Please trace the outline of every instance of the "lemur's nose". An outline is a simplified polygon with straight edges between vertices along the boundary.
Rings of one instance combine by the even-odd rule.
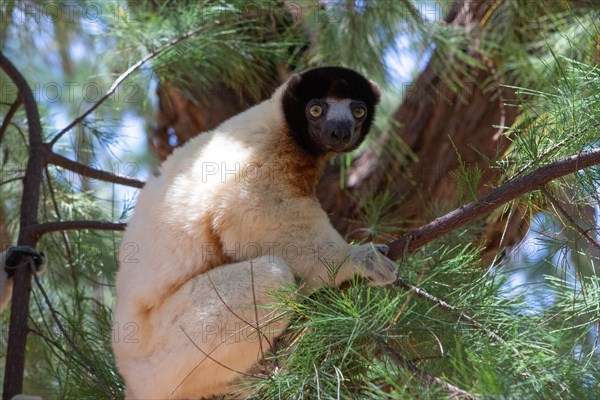
[[[341,141],[347,141],[350,137],[350,132],[347,130],[335,130],[330,133],[330,135],[334,140]]]
[[[349,141],[351,137],[352,122],[346,121],[329,121],[326,125],[326,132],[330,139],[334,142],[340,143]]]

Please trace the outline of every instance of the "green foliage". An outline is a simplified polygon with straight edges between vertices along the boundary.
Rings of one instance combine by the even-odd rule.
[[[386,191],[382,193],[362,200],[360,219],[352,221],[362,227],[353,233],[358,234],[362,237],[379,242],[393,239],[401,230],[400,226],[402,221],[394,217],[393,210],[394,205],[401,201],[401,196],[396,196]]]
[[[466,202],[476,201],[479,196],[479,191],[482,175],[482,171],[476,163],[471,167],[464,162],[454,143],[453,144],[459,165],[457,169],[450,172],[450,175],[455,179],[457,186],[457,194],[459,203],[462,204]]]
[[[586,147],[597,145],[599,124],[597,118],[600,113],[600,74],[596,63],[588,64],[564,57],[557,57],[554,62],[561,66],[559,75],[547,80],[544,90],[517,88],[519,94],[527,98],[527,104],[520,121],[512,130],[515,134],[511,135],[514,145],[510,160],[516,162],[511,166],[515,174],[522,174],[531,171],[540,165],[562,158],[577,152]]]
[[[282,303],[295,317],[281,350],[273,356],[280,367],[265,380],[252,382],[256,397],[265,399],[328,398],[446,398],[452,394],[459,397],[541,399],[545,398],[578,399],[593,398],[600,380],[600,373],[597,349],[584,334],[591,323],[598,320],[598,281],[589,285],[585,296],[562,290],[563,281],[554,280],[562,299],[554,307],[534,315],[524,312],[528,307],[523,296],[509,297],[504,291],[507,276],[498,271],[486,271],[479,268],[479,250],[461,245],[452,247],[432,245],[404,260],[401,266],[401,278],[418,283],[418,287],[437,298],[432,301],[410,290],[370,288],[356,281],[348,290],[324,289],[312,295],[294,298],[287,293],[281,294]],[[572,322],[573,314],[584,316],[583,326]],[[441,301],[448,303],[454,310],[442,309]]]
[[[28,24],[3,18],[0,47],[16,59],[29,79],[93,81],[109,88],[117,73],[164,48],[132,82],[139,91],[136,103],[108,102],[56,146],[62,155],[132,177],[126,167],[149,164],[147,155],[131,155],[132,165],[124,165],[113,150],[123,146],[123,133],[116,133],[127,113],[138,113],[149,126],[154,120],[150,90],[157,80],[199,89],[184,94],[194,101],[208,101],[214,84],[243,89],[249,101],[265,97],[280,80],[278,66],[287,65],[292,70],[323,64],[338,64],[355,68],[385,84],[391,80],[384,55],[396,47],[398,35],[405,35],[415,42],[415,59],[433,51],[431,63],[445,84],[456,92],[473,81],[490,91],[506,80],[519,96],[519,113],[519,121],[504,133],[512,142],[509,151],[490,161],[506,180],[534,171],[538,167],[598,145],[600,113],[599,37],[598,10],[576,6],[565,1],[496,1],[478,27],[458,27],[425,18],[415,1],[370,1],[298,2],[297,15],[276,1],[139,1],[125,5],[100,1],[109,16],[91,28],[80,15],[75,23],[36,23],[40,34],[32,38]],[[481,225],[460,229],[400,261],[401,282],[391,288],[370,288],[357,280],[345,290],[324,289],[310,296],[279,294],[281,305],[294,319],[271,361],[279,367],[267,372],[267,378],[245,382],[258,398],[352,398],[433,399],[443,398],[596,399],[600,385],[598,252],[543,194],[534,193],[510,205],[512,210],[549,210],[531,220],[536,252],[527,252],[527,241],[505,256],[500,248],[494,258],[514,268],[488,267],[480,249],[471,244],[480,237]],[[39,245],[51,260],[47,273],[40,278],[43,293],[34,282],[27,356],[25,391],[52,398],[67,399],[123,397],[123,383],[114,366],[110,340],[116,340],[111,321],[119,234],[73,231],[46,234]],[[125,220],[134,202],[134,194],[118,204],[121,194],[114,186],[83,178],[59,168],[49,167],[44,177],[39,220]],[[2,138],[0,181],[1,211],[12,241],[17,236],[22,177],[27,154],[23,108],[19,110]],[[553,183],[548,189],[597,242],[597,217],[591,212],[599,203],[600,168],[592,168]],[[359,199],[362,215],[352,222],[360,227],[353,236],[384,241],[396,237],[405,221],[398,220],[391,211],[403,198],[383,191]],[[353,155],[374,149],[401,165],[415,159],[389,123],[401,98],[393,85],[386,85],[374,136]],[[47,140],[62,126],[59,116],[75,117],[90,104],[77,95],[74,101],[57,104],[39,101]],[[475,199],[482,171],[464,164],[459,153],[460,166],[455,175],[461,202]],[[0,377],[4,367],[9,313],[3,313],[0,344]],[[68,54],[76,44],[92,50],[75,63]],[[476,72],[492,66],[498,71],[486,82],[477,82]],[[12,16],[21,5],[17,2],[1,2],[0,11]],[[14,97],[0,102],[0,115],[6,116]],[[169,47],[172,42],[193,31],[193,35]],[[0,73],[0,88],[11,83]],[[516,275],[525,276],[524,283],[512,282]],[[42,2],[65,6],[74,2]],[[326,265],[333,274],[340,265]],[[342,163],[349,167],[353,154]]]
[[[320,5],[310,2],[299,2],[305,15],[308,27],[316,36],[314,43],[309,50],[309,63],[313,65],[327,65],[336,64],[354,68],[360,71],[367,73],[377,81],[384,81],[388,75],[384,61],[385,52],[392,49],[399,34],[424,34],[425,28],[421,16],[415,6],[414,2],[403,0],[395,1],[375,0],[363,2],[348,1],[330,2]]]
[[[187,33],[194,31],[193,35],[169,48],[153,60],[152,71],[162,80],[167,80],[182,87],[194,87],[197,93],[188,93],[192,100],[198,102],[209,101],[215,86],[221,84],[234,90],[241,98],[248,96],[255,101],[266,97],[277,84],[277,66],[294,63],[294,52],[289,50],[301,44],[302,37],[290,15],[285,12],[282,4],[271,1],[218,1],[189,2],[183,13],[180,1],[155,2],[143,0],[136,9],[136,20],[144,23],[124,22],[113,25],[112,33],[122,38],[123,50],[133,56],[132,61],[139,59],[142,55],[154,52]]]

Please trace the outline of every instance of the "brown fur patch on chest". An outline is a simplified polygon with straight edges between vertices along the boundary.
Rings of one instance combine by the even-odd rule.
[[[303,150],[292,138],[290,133],[286,131],[280,133],[267,142],[267,147],[271,150],[264,153],[269,154],[267,162],[269,167],[273,169],[273,178],[270,183],[273,189],[278,189],[289,198],[296,197],[312,197],[316,196],[316,186],[321,175],[325,158],[312,155]]]

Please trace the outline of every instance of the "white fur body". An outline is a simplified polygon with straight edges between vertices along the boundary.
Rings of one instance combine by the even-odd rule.
[[[314,194],[314,189],[323,159],[316,163],[303,156],[287,134],[280,101],[285,84],[269,99],[227,121],[213,131],[201,134],[179,148],[164,162],[159,175],[150,179],[140,194],[134,215],[129,222],[121,247],[113,343],[118,367],[125,379],[128,399],[202,398],[228,393],[234,381],[250,369],[286,325],[285,318],[270,320],[276,311],[265,306],[274,303],[268,292],[293,285],[296,277],[302,278],[301,291],[310,292],[327,284],[338,284],[359,272],[380,283],[392,281],[390,262],[368,245],[351,248],[332,226]],[[331,277],[324,263],[343,265],[335,277]],[[256,316],[261,324],[261,341],[257,340]],[[382,258],[388,261],[386,266],[379,267]]]

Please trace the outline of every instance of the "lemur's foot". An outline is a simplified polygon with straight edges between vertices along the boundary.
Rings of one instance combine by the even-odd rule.
[[[353,248],[351,257],[353,257],[362,275],[369,279],[371,285],[378,286],[393,283],[397,277],[397,266],[395,262],[391,260],[385,255],[388,250],[388,245],[368,243]]]

